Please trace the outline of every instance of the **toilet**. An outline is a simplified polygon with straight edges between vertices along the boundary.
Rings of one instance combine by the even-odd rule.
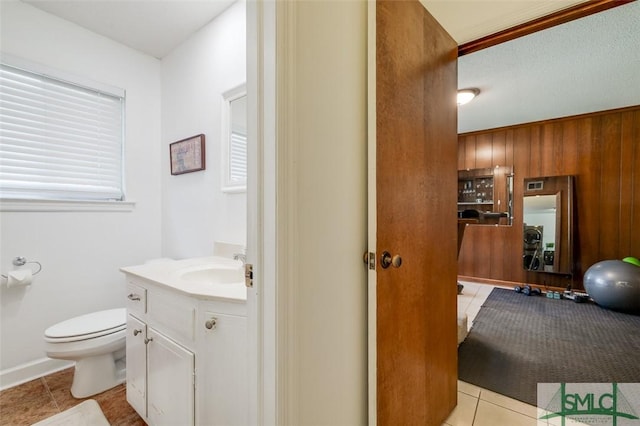
[[[96,312],[72,318],[49,327],[44,334],[46,355],[51,358],[75,361],[75,368],[71,392],[75,398],[84,398],[104,391],[124,382],[126,373],[125,366],[126,308],[120,308]]]

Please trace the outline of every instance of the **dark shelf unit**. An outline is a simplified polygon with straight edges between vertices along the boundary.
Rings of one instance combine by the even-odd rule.
[[[467,208],[474,206],[482,206],[489,207],[488,210],[493,212],[494,194],[494,178],[492,173],[492,169],[482,169],[466,172],[459,172],[458,185],[458,205]],[[479,175],[474,176],[476,173]]]

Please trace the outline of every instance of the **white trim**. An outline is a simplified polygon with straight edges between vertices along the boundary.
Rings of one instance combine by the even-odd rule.
[[[277,328],[278,408],[278,424],[289,425],[299,425],[299,380],[300,362],[296,344],[297,326],[297,288],[296,284],[299,280],[297,202],[298,186],[297,153],[297,130],[296,97],[297,93],[296,70],[296,24],[297,2],[277,2],[276,14],[277,30],[276,60],[277,64],[277,118],[277,143],[276,150],[278,171],[277,180],[277,239],[280,243],[277,248],[277,266],[278,286],[276,295],[277,311]]]
[[[261,36],[258,29],[261,16],[261,5],[256,2],[247,2],[246,11],[247,44],[246,48],[247,78],[246,86],[247,92],[247,137],[248,141],[247,152],[247,169],[256,173],[248,173],[246,194],[247,200],[247,217],[246,262],[254,265],[254,289],[247,288],[247,316],[248,328],[247,332],[248,346],[248,424],[263,425],[262,395],[264,391],[261,366],[263,357],[263,336],[259,329],[262,323],[261,293],[257,292],[258,288],[263,285],[264,279],[261,275],[262,267],[262,253],[259,248],[262,235],[260,220],[262,213],[260,202],[259,184],[262,180],[262,171],[259,158],[262,145],[262,132],[260,126],[258,102],[261,98],[259,90],[260,85],[258,79],[262,72],[259,56]]]
[[[277,165],[276,148],[277,144],[276,125],[277,110],[276,93],[276,39],[277,32],[276,13],[277,5],[275,1],[264,1],[260,31],[262,32],[262,77],[261,98],[263,139],[262,144],[263,166],[262,175],[262,245],[264,285],[263,290],[263,321],[262,325],[263,345],[263,424],[270,426],[280,424],[278,413],[278,402],[281,397],[279,393],[278,368],[277,360],[279,348],[277,339],[278,331],[277,315],[278,269],[277,263],[278,232],[276,216],[277,200]]]
[[[247,118],[248,140],[247,222],[247,262],[254,264],[254,287],[247,292],[249,335],[249,424],[274,426],[282,423],[278,419],[277,401],[281,400],[278,390],[276,300],[277,285],[276,190],[276,79],[276,2],[267,0],[247,1]]]
[[[73,366],[75,362],[48,358],[42,358],[11,368],[0,371],[0,391],[13,387],[50,374]]]
[[[368,189],[367,222],[368,252],[376,253],[377,204],[376,197],[376,70],[376,2],[368,2],[368,19],[367,26],[368,30],[367,45],[367,140],[367,185]],[[377,324],[377,289],[376,284],[377,276],[376,271],[368,269],[367,284],[368,319],[367,323],[368,333],[368,425],[377,425],[377,344],[376,340]]]
[[[0,212],[130,212],[134,210],[135,206],[135,201],[89,201],[67,200],[31,200],[9,199],[0,200]]]
[[[96,81],[89,78],[78,75],[62,70],[54,68],[35,62],[24,59],[4,52],[0,52],[0,62],[5,64],[31,73],[38,74],[93,91],[100,92],[125,99],[125,90],[120,88]]]
[[[222,117],[221,128],[222,132],[221,139],[221,191],[227,193],[235,193],[246,192],[247,188],[247,182],[239,184],[232,184],[230,181],[230,160],[229,156],[231,141],[231,102],[247,95],[247,84],[245,83],[228,90],[222,94],[223,99],[222,108]]]

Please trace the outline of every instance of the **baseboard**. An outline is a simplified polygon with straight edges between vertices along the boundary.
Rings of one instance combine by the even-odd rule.
[[[543,290],[549,290],[563,292],[565,289],[561,287],[554,287],[537,284],[526,283],[510,281],[490,279],[484,278],[465,276],[458,275],[458,281],[466,281],[476,283],[485,284],[489,284],[497,286],[509,287],[512,288],[516,286],[521,286],[528,285],[534,288],[539,288]]]
[[[13,387],[18,385],[44,376],[63,369],[68,368],[74,365],[73,361],[59,360],[44,357],[40,359],[11,368],[0,371],[0,391]]]
[[[510,287],[512,288],[518,285],[521,286],[525,285],[525,283],[501,280],[482,278],[478,277],[464,276],[458,275],[458,281],[467,281],[475,283],[485,284],[489,284],[497,286]]]

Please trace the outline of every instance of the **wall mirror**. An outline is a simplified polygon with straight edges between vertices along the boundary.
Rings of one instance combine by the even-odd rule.
[[[465,219],[476,219],[479,225],[512,225],[513,217],[513,169],[509,167],[497,166],[493,168],[458,170],[458,217]]]
[[[247,167],[247,108],[246,85],[244,84],[224,93],[223,96],[222,119],[222,156],[222,192],[241,192],[246,191]]]
[[[571,274],[573,269],[573,176],[553,176],[551,177],[530,178],[524,179],[523,216],[523,268],[529,271],[566,274]]]

